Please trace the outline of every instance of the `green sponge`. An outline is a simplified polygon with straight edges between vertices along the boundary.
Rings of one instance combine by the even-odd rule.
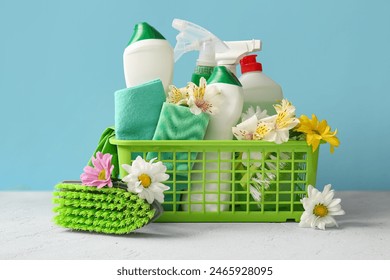
[[[126,191],[126,184],[115,183],[113,188],[106,187],[99,189],[95,187],[84,186],[77,182],[63,182],[55,186],[54,197],[53,202],[58,205],[52,210],[57,214],[54,218],[54,222],[58,225],[67,228],[77,230],[111,234],[126,234],[144,226],[159,217],[162,212],[161,206],[156,202],[151,205],[137,195]]]

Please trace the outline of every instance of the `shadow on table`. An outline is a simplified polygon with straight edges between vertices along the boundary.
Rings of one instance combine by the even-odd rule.
[[[342,207],[346,213],[344,216],[337,216],[335,217],[341,228],[379,228],[383,225],[383,221],[390,217],[390,207],[388,201],[387,203],[388,196],[383,195],[383,192],[373,192],[367,193],[371,199],[367,199],[364,192],[349,192],[345,199],[342,192],[340,196],[342,199]],[[372,203],[373,199],[376,203]]]
[[[64,229],[64,232],[70,233],[76,235],[80,234],[84,235],[95,236],[107,236],[121,238],[144,239],[173,239],[188,238],[194,235],[194,233],[190,231],[180,230],[179,231],[176,227],[172,228],[166,227],[162,227],[160,223],[159,225],[148,225],[143,228],[134,231],[127,234],[110,234],[93,232],[73,230],[71,229]]]

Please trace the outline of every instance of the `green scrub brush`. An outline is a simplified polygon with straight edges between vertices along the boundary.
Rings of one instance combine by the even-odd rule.
[[[79,181],[66,181],[56,185],[54,193],[54,203],[58,205],[53,209],[56,214],[53,221],[58,225],[67,228],[77,230],[111,234],[126,234],[142,227],[158,218],[162,213],[162,206],[154,200],[153,204],[148,204],[145,200],[138,197],[138,195],[127,191],[126,184],[119,182],[115,182],[112,188],[105,187],[99,189],[95,187],[83,186]]]

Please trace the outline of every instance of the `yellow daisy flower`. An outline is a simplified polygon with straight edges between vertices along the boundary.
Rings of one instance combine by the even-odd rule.
[[[330,152],[332,153],[334,152],[334,148],[339,146],[340,142],[336,135],[337,133],[337,128],[333,133],[329,125],[328,125],[326,120],[319,121],[315,114],[312,114],[312,119],[309,119],[307,116],[303,115],[299,118],[300,123],[295,130],[299,132],[302,132],[306,134],[306,140],[309,146],[312,146],[313,152],[317,149],[319,145],[322,140],[330,144]]]

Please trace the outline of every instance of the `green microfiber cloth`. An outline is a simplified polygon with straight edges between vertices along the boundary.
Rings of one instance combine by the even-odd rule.
[[[113,188],[104,187],[100,189],[93,187],[80,185],[78,182],[63,182],[55,186],[54,197],[53,202],[58,205],[52,210],[57,214],[54,218],[54,222],[58,225],[67,228],[77,230],[111,234],[126,234],[144,226],[157,218],[163,212],[161,207],[156,201],[151,205],[137,195],[126,191],[126,185],[118,182],[116,182]]]
[[[152,140],[203,140],[204,136],[206,132],[209,120],[209,115],[202,113],[198,115],[193,114],[188,107],[175,105],[170,103],[164,103],[161,112],[159,120]],[[186,171],[193,166],[193,161],[197,158],[197,153],[195,152],[190,153],[190,167],[188,163],[189,157],[188,152],[177,152],[175,155],[175,160],[180,162],[173,162],[174,156],[173,152],[161,152],[159,158],[169,170]],[[165,202],[169,203],[163,204],[164,210],[169,211],[173,210],[172,204],[168,202],[173,201],[173,195],[168,193],[165,196]],[[188,175],[184,172],[179,175],[177,173],[173,179],[175,182],[188,180]],[[186,190],[188,187],[188,183],[176,183],[176,191]],[[147,154],[147,160],[151,160],[151,159],[159,156],[158,152],[151,152]],[[180,201],[180,194],[176,194],[176,201]],[[173,190],[173,184],[166,184]]]
[[[164,103],[161,112],[160,117],[152,140],[203,140],[206,132],[209,121],[209,115],[204,113],[197,115],[192,114],[188,107],[180,106],[170,103]],[[172,163],[173,158],[173,153],[169,152],[162,152],[159,158],[169,170],[173,170],[175,166],[175,171],[186,171],[190,168],[187,162],[180,162]],[[175,156],[177,161],[188,161],[188,152],[178,152]],[[147,154],[147,161],[158,156],[158,152],[151,152]],[[192,152],[190,155],[191,163],[197,158],[197,152]],[[190,167],[192,169],[193,162]]]
[[[144,84],[133,87],[120,90],[115,92],[115,122],[116,138],[120,140],[152,140],[158,122],[162,105],[166,99],[165,92],[161,80],[157,79]]]
[[[119,163],[118,159],[117,146],[110,143],[109,140],[111,137],[115,137],[115,128],[113,127],[109,127],[107,128],[106,128],[101,136],[97,146],[93,155],[95,158],[97,152],[100,152],[104,154],[108,153],[112,155],[112,159],[111,162],[114,166],[114,169],[111,175],[114,179],[119,177]],[[89,166],[93,166],[92,164],[92,160],[90,159],[88,163]]]

